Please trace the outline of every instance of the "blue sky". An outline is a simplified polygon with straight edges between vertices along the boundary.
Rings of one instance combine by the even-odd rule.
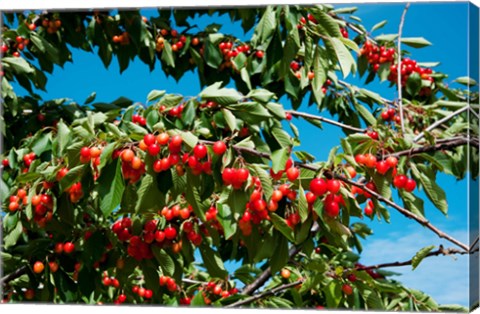
[[[97,92],[97,101],[112,101],[121,95],[143,103],[149,91],[153,89],[164,89],[171,93],[180,93],[186,95],[197,95],[201,89],[195,73],[187,73],[177,84],[172,78],[167,79],[159,67],[152,72],[138,59],[121,75],[115,59],[107,70],[96,55],[73,50],[74,63],[65,65],[63,69],[56,68],[47,85],[48,93],[39,93],[46,99],[68,97],[82,104],[91,92]],[[403,32],[405,37],[424,37],[434,44],[430,47],[419,49],[408,48],[412,53],[412,57],[419,61],[438,61],[442,63],[437,69],[449,74],[451,82],[457,77],[467,75],[467,3],[412,3],[407,15]],[[365,241],[361,262],[365,264],[374,264],[389,261],[401,261],[410,259],[420,248],[431,244],[449,246],[448,242],[441,240],[434,234],[392,210],[391,224],[375,221],[370,224],[375,234]],[[410,267],[397,268],[393,269],[404,274],[397,279],[409,286],[430,293],[439,303],[458,303],[464,305],[468,305],[468,259],[460,256],[455,260],[450,257],[438,257],[425,260],[413,273]],[[426,211],[427,217],[431,222],[463,242],[468,243],[467,234],[467,220],[466,181],[457,182],[451,178],[440,176],[439,182],[446,191],[449,205],[449,214],[446,218],[427,201]],[[300,120],[293,120],[300,129],[303,141],[300,149],[312,152],[320,160],[325,160],[331,147],[339,144],[339,140],[343,135],[338,128],[325,124],[319,140],[318,129]],[[359,9],[355,15],[361,17],[367,29],[384,19],[388,20],[388,24],[373,35],[396,33],[404,5],[405,4],[355,4]],[[197,22],[201,26],[215,22],[226,25],[220,30],[225,33],[234,33],[238,36],[244,34],[238,23],[232,25],[227,17],[215,17],[214,19],[202,18]],[[392,100],[396,95],[395,89],[389,89],[386,83],[382,84],[376,82],[367,87]],[[360,85],[362,81],[349,77],[347,81]],[[282,104],[288,109],[289,105],[286,99],[281,99]],[[315,111],[302,106],[301,110],[311,112]],[[19,87],[15,87],[19,95],[23,92]],[[449,285],[456,289],[445,289]]]

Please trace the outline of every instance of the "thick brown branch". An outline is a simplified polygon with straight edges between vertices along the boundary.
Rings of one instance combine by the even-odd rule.
[[[29,269],[28,266],[24,265],[13,272],[4,276],[4,277],[0,279],[0,286],[8,283],[11,281],[16,279],[25,274],[28,270]]]
[[[255,301],[263,298],[267,296],[276,294],[277,293],[288,289],[296,286],[300,284],[305,280],[301,279],[291,283],[285,284],[282,285],[273,289],[265,291],[261,293],[255,295],[243,300],[238,301],[224,307],[229,308],[239,307],[244,305],[249,304]]]
[[[340,127],[346,129],[356,132],[361,132],[361,133],[365,132],[365,129],[362,129],[358,128],[345,124],[339,122],[334,120],[329,119],[324,117],[318,116],[315,115],[302,112],[287,110],[286,113],[290,113],[292,116],[301,117],[307,119],[317,120]]]
[[[453,243],[468,252],[470,248],[465,244],[456,239],[442,231],[433,225],[424,217],[418,216],[404,208],[400,206],[394,202],[386,198],[374,191],[368,188],[364,184],[360,184],[349,179],[343,176],[337,175],[336,178],[344,182],[357,187],[369,193],[378,200],[382,202],[387,204],[395,209],[408,218],[412,219],[431,230],[441,238],[443,238],[452,243]]]
[[[403,111],[402,86],[401,63],[402,56],[401,53],[401,39],[403,27],[405,19],[410,3],[407,3],[402,14],[401,19],[399,26],[398,38],[397,53],[397,76],[398,98],[398,103],[400,118],[400,122],[401,126],[402,134],[405,134],[404,118]]]
[[[450,248],[444,249],[441,245],[438,250],[428,253],[425,257],[437,256],[442,255],[447,255],[460,254],[458,255],[472,254],[478,251],[478,247],[476,250],[470,251],[469,252],[463,251],[454,248]],[[390,267],[398,267],[411,265],[413,263],[413,259],[410,259],[410,260],[402,262],[396,262],[384,263],[375,265],[367,266],[357,266],[356,269],[359,270],[369,270]]]

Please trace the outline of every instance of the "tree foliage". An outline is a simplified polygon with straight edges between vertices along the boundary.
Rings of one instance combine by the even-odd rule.
[[[120,11],[115,14],[106,11],[5,13],[2,37],[2,132],[4,139],[2,180],[0,184],[4,213],[2,222],[3,298],[12,302],[28,300],[83,303],[138,303],[292,308],[315,307],[390,310],[448,310],[420,291],[403,286],[381,267],[368,267],[358,263],[362,249],[361,241],[373,232],[363,221],[370,218],[388,221],[393,209],[427,227],[455,248],[434,250],[434,246],[423,248],[407,264],[417,267],[423,259],[433,255],[470,254],[469,247],[432,225],[426,218],[424,203],[429,201],[445,215],[449,214],[446,194],[435,178],[442,173],[461,179],[478,177],[478,116],[469,113],[469,104],[479,102],[473,78],[457,78],[467,89],[449,88],[444,81],[447,75],[433,70],[434,64],[418,64],[403,51],[398,65],[397,34],[371,37],[353,14],[355,10],[320,6],[272,6],[255,8],[196,10],[162,10],[147,20],[139,11]],[[72,48],[97,53],[107,68],[116,58],[122,71],[127,71],[130,63],[137,57],[151,69],[159,65],[166,74],[178,80],[188,71],[195,71],[203,90],[198,96],[171,94],[163,90],[152,90],[146,97],[146,105],[121,97],[110,103],[95,102],[94,93],[82,104],[66,99],[43,100],[35,91],[47,89],[46,74],[72,60]],[[296,149],[303,139],[292,117],[310,122],[321,129],[324,122],[340,126],[346,135],[325,161],[316,161],[311,153]],[[220,32],[221,25],[212,24],[197,33],[192,21],[199,16],[210,16],[218,12],[240,22],[244,31],[254,30],[248,41]],[[355,74],[366,77],[366,83],[378,79],[404,91],[402,99],[388,100],[373,91],[343,81]],[[399,38],[404,45],[417,49],[431,44],[426,38]],[[332,115],[336,120],[300,111],[302,103]],[[15,82],[28,91],[27,96],[17,96],[10,82]],[[285,107],[278,99],[287,95],[291,106]],[[428,201],[417,195],[423,189]],[[372,32],[386,23],[376,24]]]

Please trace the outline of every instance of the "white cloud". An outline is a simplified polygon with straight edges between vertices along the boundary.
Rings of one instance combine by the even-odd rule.
[[[430,295],[440,304],[460,304],[468,307],[469,285],[469,271],[468,256],[447,256],[427,257],[413,272],[411,266],[387,268],[403,275],[394,278],[408,287],[420,290]],[[441,244],[445,247],[453,247],[450,243],[440,238],[429,230],[420,226],[408,225],[402,232],[394,231],[387,234],[373,236],[364,242],[364,250],[361,255],[361,263],[365,265],[371,265],[398,261],[401,262],[409,260],[422,248],[431,245],[437,246]],[[448,232],[454,237],[461,241],[467,238],[467,231],[458,230]]]

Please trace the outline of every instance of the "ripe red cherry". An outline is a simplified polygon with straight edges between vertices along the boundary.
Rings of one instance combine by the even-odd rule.
[[[325,203],[325,211],[330,217],[334,217],[333,218],[338,216],[340,211],[340,208],[337,202],[333,201],[332,201]]]
[[[395,168],[396,167],[398,163],[398,159],[396,157],[392,156],[391,156],[386,159],[387,164],[392,168]]]
[[[155,144],[150,145],[148,148],[148,152],[151,156],[155,156],[159,153],[161,148],[160,147],[159,145],[154,143]]]
[[[328,180],[327,183],[327,190],[332,193],[335,194],[339,192],[341,186],[339,181],[334,179],[332,180]]]
[[[260,50],[259,50],[257,51],[256,52],[256,57],[260,59],[264,57],[264,52]]]
[[[75,245],[71,242],[66,242],[65,244],[64,242],[63,248],[63,252],[66,252],[64,253],[69,254],[73,252],[75,248]]]
[[[377,159],[374,155],[370,154],[366,154],[365,157],[366,157],[365,164],[366,166],[370,168],[374,168],[376,166],[377,160]]]
[[[393,182],[393,183],[395,187],[401,189],[399,188],[404,188],[408,179],[405,175],[398,175],[394,177]]]
[[[148,299],[152,298],[153,294],[153,291],[149,289],[146,289],[144,294],[144,298],[147,299]]]
[[[152,146],[151,145],[155,144],[156,140],[155,136],[152,134],[146,134],[143,139],[144,143],[148,146]]]
[[[346,284],[345,283],[342,287],[342,291],[347,295],[351,295],[353,293],[353,289],[350,285]]]
[[[91,157],[90,148],[88,147],[82,147],[82,148],[80,152],[81,157],[85,158],[89,158]]]
[[[2,164],[4,167],[8,167],[9,165],[9,160],[8,159],[4,159],[2,160]]]
[[[165,237],[170,240],[174,239],[177,235],[177,230],[173,227],[168,227],[164,229]]]
[[[373,208],[369,205],[367,205],[364,210],[365,215],[370,216],[373,214]]]
[[[377,162],[376,166],[377,172],[383,175],[384,174],[388,171],[390,167],[388,163],[387,162],[382,160],[382,161]]]
[[[387,121],[390,120],[390,116],[387,111],[382,111],[381,116],[382,119]]]
[[[407,192],[411,192],[416,189],[416,184],[415,180],[414,180],[410,178],[406,181],[406,182],[404,186],[404,188]]]
[[[287,169],[286,174],[289,181],[292,182],[296,180],[299,176],[300,172],[298,168],[294,167],[292,167]]]
[[[223,155],[225,152],[227,148],[226,144],[222,141],[218,141],[214,143],[213,148],[213,152],[217,155]]]
[[[171,145],[177,147],[181,146],[181,145],[183,141],[182,137],[179,135],[174,135],[173,137],[172,135],[171,142],[170,140]]]
[[[363,154],[357,154],[355,157],[355,161],[359,164],[365,164],[366,160],[366,156]]]
[[[229,185],[230,183],[231,185],[234,180],[234,179],[236,176],[236,172],[234,169],[230,168],[225,168],[222,174],[222,178],[225,184]]]
[[[199,144],[195,146],[193,151],[194,155],[197,159],[201,159],[205,157],[206,157],[207,153],[207,149],[205,145],[201,144]]]
[[[310,184],[309,188],[311,192],[317,196],[320,196],[326,193],[327,189],[327,184],[324,179],[318,178],[314,178],[310,183]]]
[[[247,180],[249,176],[249,172],[248,169],[244,168],[239,168],[237,171],[237,179],[241,182],[243,182]]]

